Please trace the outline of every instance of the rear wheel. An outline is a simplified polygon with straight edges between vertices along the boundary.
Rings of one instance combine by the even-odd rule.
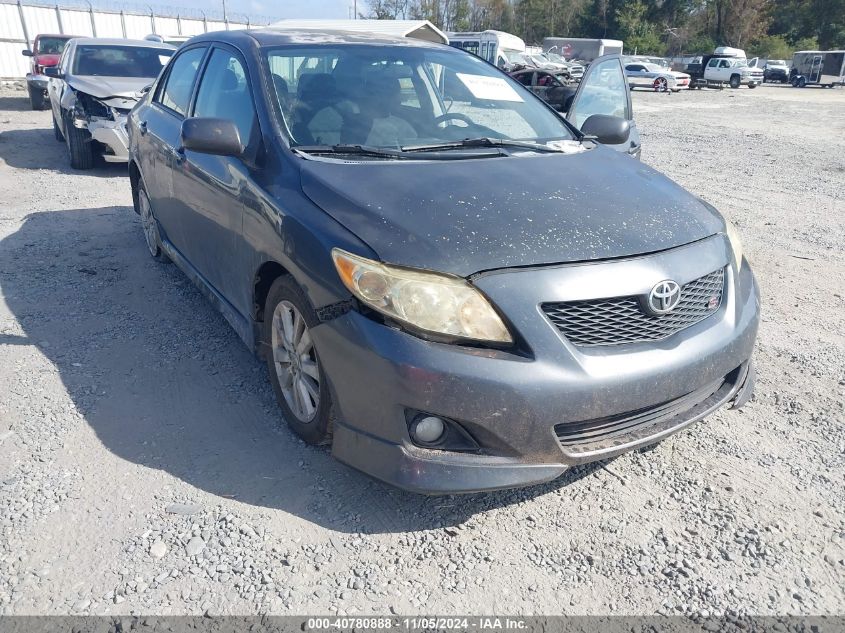
[[[44,94],[42,89],[33,87],[34,86],[28,86],[29,98],[32,110],[42,110],[44,107]]]
[[[739,75],[732,75],[730,78],[729,84],[731,88],[735,89],[739,88],[741,84],[741,80]]]
[[[329,443],[331,438],[330,418],[331,402],[328,385],[311,337],[311,329],[319,325],[319,319],[302,291],[289,275],[278,277],[270,288],[264,310],[264,340],[270,345],[266,360],[275,395],[290,428],[307,443],[316,445]]]
[[[804,77],[800,77],[797,82],[797,86],[800,88],[804,88],[806,85],[806,80]]]
[[[70,164],[73,169],[86,170],[93,168],[94,162],[94,155],[91,143],[90,134],[85,130],[75,127],[72,120],[69,116],[65,116],[65,132],[64,134],[70,159]]]
[[[140,216],[144,234],[145,242],[151,257],[159,261],[166,262],[168,259],[161,246],[160,235],[157,222],[152,209],[148,195],[142,183],[139,182],[137,194],[138,211]]]

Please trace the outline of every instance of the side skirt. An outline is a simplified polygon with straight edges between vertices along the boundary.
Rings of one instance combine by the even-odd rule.
[[[162,248],[171,260],[196,286],[223,316],[246,345],[251,352],[256,353],[256,340],[254,328],[251,319],[246,318],[215,289],[204,277],[167,239],[162,237]]]

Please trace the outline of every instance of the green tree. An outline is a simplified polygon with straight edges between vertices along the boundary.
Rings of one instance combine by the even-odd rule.
[[[616,11],[616,19],[618,38],[623,40],[627,51],[642,54],[651,54],[662,55],[665,51],[666,47],[654,23],[648,17],[648,6],[640,0],[636,0],[628,2]]]

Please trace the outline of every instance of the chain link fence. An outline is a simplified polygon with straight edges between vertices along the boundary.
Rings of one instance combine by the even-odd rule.
[[[276,19],[268,17],[251,16],[193,9],[115,2],[106,2],[95,8],[89,3],[72,2],[48,3],[29,0],[25,1],[0,0],[0,79],[22,79],[29,70],[28,58],[22,55],[22,50],[30,48],[37,34],[70,34],[79,36],[142,39],[151,33],[165,37],[190,36],[212,31],[240,29],[266,25]]]

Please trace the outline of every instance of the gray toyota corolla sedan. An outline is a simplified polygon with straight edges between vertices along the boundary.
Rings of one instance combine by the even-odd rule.
[[[522,486],[554,479],[572,465],[606,458],[661,440],[725,405],[741,406],[754,390],[753,352],[760,299],[736,232],[714,208],[630,155],[638,152],[626,77],[618,56],[592,62],[564,118],[514,80],[472,54],[441,45],[372,35],[265,29],[202,35],[183,44],[129,118],[131,186],[151,256],[176,263],[216,305],[246,343],[265,358],[280,407],[291,429],[310,444],[330,443],[336,458],[381,480],[422,493],[449,493]]]

